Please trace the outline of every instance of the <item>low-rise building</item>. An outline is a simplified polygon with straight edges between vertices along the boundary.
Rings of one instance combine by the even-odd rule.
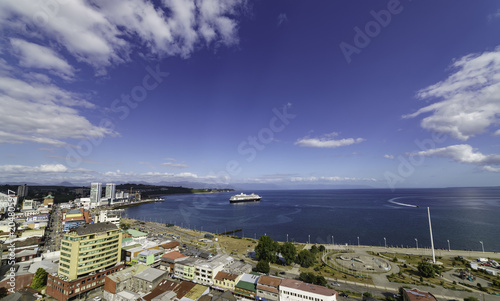
[[[275,301],[279,300],[279,287],[281,283],[282,279],[277,277],[262,275],[259,279],[257,283],[257,299],[260,300],[275,300]]]
[[[141,293],[145,293],[149,292],[155,288],[159,283],[167,277],[167,272],[165,271],[153,268],[147,268],[147,269],[137,274],[132,277],[129,289],[135,292]]]
[[[310,300],[319,301],[336,301],[338,297],[338,293],[334,290],[322,286],[306,283],[298,280],[290,279],[282,279],[279,288],[279,300],[284,301],[312,301]]]
[[[200,260],[197,262],[195,276],[195,282],[200,283],[206,285],[212,285],[214,277],[218,272],[222,271],[224,267],[229,265],[235,262],[233,258],[227,255],[222,254],[214,257],[209,260]]]
[[[246,273],[241,276],[235,287],[234,293],[235,295],[244,299],[252,299],[252,300],[256,298],[256,290],[257,284],[260,274],[254,273]]]
[[[223,272],[224,271],[219,271],[214,278],[214,283],[213,287],[222,291],[224,291],[228,290],[232,292],[235,290],[235,287],[242,275]]]
[[[174,277],[180,279],[191,281],[193,281],[195,277],[195,272],[196,270],[195,265],[197,264],[198,260],[198,259],[191,257],[189,257],[184,260],[176,262],[175,264],[174,273]]]
[[[98,287],[104,285],[106,275],[107,276],[113,274],[126,268],[122,262],[116,265],[106,269],[101,270],[73,280],[66,277],[60,274],[49,274],[47,280],[47,288],[46,290],[48,295],[60,301],[66,301],[66,300],[79,298],[80,295]]]
[[[117,296],[118,293],[125,291],[130,287],[128,284],[133,276],[147,269],[148,267],[144,265],[137,265],[128,267],[114,274],[109,275],[105,277],[104,288],[103,296],[105,300],[110,301],[117,301],[122,298]]]
[[[163,255],[163,251],[152,249],[148,249],[150,250],[146,250],[139,253],[137,259],[138,263],[144,264],[152,267],[156,267],[160,265],[161,255]]]
[[[189,257],[177,251],[170,251],[172,252],[165,253],[161,258],[160,269],[166,270],[172,276],[175,272],[175,265],[176,263],[186,259],[189,258]]]

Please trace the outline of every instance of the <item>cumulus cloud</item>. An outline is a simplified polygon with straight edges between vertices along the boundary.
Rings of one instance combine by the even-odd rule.
[[[492,165],[500,165],[500,155],[496,154],[491,154],[487,155],[483,154],[476,149],[471,146],[467,144],[462,144],[458,145],[453,145],[441,148],[437,148],[418,152],[411,155],[416,155],[430,157],[440,157],[449,158],[457,162],[462,163],[473,164],[481,167],[483,170],[496,172],[500,171],[500,168],[491,166]]]
[[[476,54],[467,55],[454,61],[451,67],[454,72],[446,79],[419,91],[416,97],[426,100],[437,100],[437,101],[420,109],[413,113],[403,116],[403,118],[412,118],[426,114],[431,114],[421,120],[421,126],[425,129],[436,132],[446,134],[463,141],[480,134],[487,132],[490,128],[498,126],[500,113],[500,47],[492,51]]]
[[[338,133],[334,132],[329,134],[326,134],[318,138],[312,138],[307,136],[298,140],[293,144],[304,147],[325,148],[335,148],[360,143],[366,140],[362,138],[348,138],[340,139],[336,140],[332,138],[338,135]]]
[[[392,160],[394,159],[394,155],[385,154],[384,157],[384,158]]]
[[[310,177],[292,177],[290,180],[293,182],[351,182],[364,181],[373,182],[377,181],[376,179],[372,178],[367,178],[345,177],[333,176],[327,177],[323,176],[319,177],[312,176]]]

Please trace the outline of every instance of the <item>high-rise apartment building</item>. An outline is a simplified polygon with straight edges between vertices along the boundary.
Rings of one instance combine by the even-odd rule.
[[[121,250],[121,231],[117,226],[111,223],[98,223],[94,224],[89,224],[81,226],[73,230],[68,234],[64,235],[61,245],[61,250],[58,274],[66,277],[71,280],[105,269],[115,265],[120,262]]]
[[[106,186],[105,194],[105,198],[107,198],[111,200],[115,199],[116,189],[116,184],[112,183],[107,183]]]
[[[100,202],[102,191],[102,183],[91,183],[90,200],[90,204],[91,208],[94,208],[98,206]]]
[[[28,188],[27,184],[22,185],[18,186],[18,192],[17,190],[18,197],[23,198],[27,196],[28,194]]]

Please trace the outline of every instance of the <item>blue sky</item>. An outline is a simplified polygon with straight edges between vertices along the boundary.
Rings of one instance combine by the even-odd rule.
[[[350,185],[388,188],[498,185],[500,166],[499,122],[500,106],[500,4],[496,1],[482,1],[473,5],[468,1],[248,1],[243,0],[75,1],[32,2],[15,0],[0,3],[0,183],[59,183],[65,181],[84,185],[94,182],[207,183],[212,186],[279,188],[346,187]]]

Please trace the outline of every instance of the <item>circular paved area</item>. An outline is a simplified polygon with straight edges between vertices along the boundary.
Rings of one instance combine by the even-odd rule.
[[[352,253],[343,253],[339,254],[331,255],[336,257],[334,259],[336,264],[344,267],[358,272],[369,273],[383,273],[391,271],[391,264],[386,260],[382,258],[371,255],[360,254]]]

